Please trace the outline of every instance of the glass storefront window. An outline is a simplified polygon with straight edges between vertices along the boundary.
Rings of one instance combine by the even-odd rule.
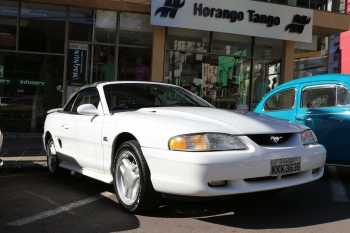
[[[237,35],[233,34],[221,33],[214,32],[213,34],[212,49],[212,53],[219,54],[227,55],[244,56],[244,57],[248,56],[252,56],[251,51],[251,38],[253,38],[249,36]]]
[[[247,58],[228,56],[216,56],[209,59],[210,60],[205,61],[204,66],[207,66],[209,69],[208,75],[209,73],[208,79],[204,78],[204,80],[208,80],[212,79],[210,72],[213,68],[213,58],[214,60],[214,73],[214,83],[206,81],[202,84],[203,96],[210,100],[211,98],[211,103],[216,107],[220,108],[238,110],[248,110],[249,106],[249,85],[250,75],[251,59]],[[208,70],[208,69],[204,69],[204,71]]]
[[[95,33],[94,42],[98,42],[114,44],[115,42],[116,26],[117,12],[115,11],[111,11],[97,10],[96,12],[96,16]]]
[[[20,21],[19,46],[19,50],[26,51],[44,52],[53,53],[64,53],[65,26],[66,20],[66,7],[62,6],[47,5],[23,2],[21,3]]]
[[[206,99],[208,102],[219,108],[230,109],[249,110],[250,93],[249,84],[252,59],[251,44],[252,46],[252,37],[246,36],[215,32],[211,33],[207,31],[173,28],[168,28],[166,47],[165,75],[164,82],[179,85]]]
[[[249,74],[251,63],[251,58],[246,58],[229,56],[203,55],[203,54],[179,52],[175,51],[167,51],[165,64],[165,77],[164,82],[181,86],[202,97],[215,106],[220,108],[231,109],[236,109],[241,108],[248,109],[249,97]]]
[[[7,53],[1,52],[0,58],[3,62],[4,69],[3,76],[0,83],[0,96],[12,98],[6,104],[0,107],[0,126],[2,130],[9,132],[42,132],[46,113],[50,109],[60,107],[62,102],[63,82],[63,72],[64,56],[42,55],[36,54],[14,53]]]
[[[252,90],[252,109],[254,109],[256,105],[265,95],[279,84],[280,80],[280,73],[282,54],[282,41],[278,40],[256,37],[255,42],[254,51],[255,51],[252,81],[253,85]]]
[[[93,67],[92,75],[92,79],[91,83],[92,83],[100,81],[111,81],[116,80],[115,60],[114,57],[115,46],[99,45],[94,45]]]
[[[150,15],[122,12],[120,18],[119,44],[118,65],[118,79],[123,80],[150,80],[151,70],[150,71],[151,63],[153,36],[153,27],[150,23]]]
[[[70,9],[69,22],[69,38],[70,40],[91,42],[92,40],[94,16],[94,10],[90,9],[78,8],[71,7]]]
[[[345,7],[346,3],[345,0],[310,0],[311,2],[311,8],[317,9],[319,10],[330,11],[340,13],[345,13]]]
[[[313,35],[312,43],[307,43],[297,42],[295,43],[294,70],[294,78],[298,78],[303,77],[327,73],[328,71],[327,66],[328,68],[328,43],[329,37]]]
[[[167,49],[171,49],[187,51],[192,52],[209,52],[210,32],[206,31],[194,30],[190,29],[170,28],[168,28],[167,41]]]
[[[257,1],[268,2],[273,3],[299,7],[315,9],[317,10],[330,11],[340,13],[345,13],[345,7],[348,1],[349,0],[254,0]]]
[[[279,61],[268,62],[256,60],[254,60],[253,76],[252,80],[253,84],[252,95],[253,96],[252,103],[252,108],[253,110],[258,102],[270,91],[276,87],[277,87],[280,81],[280,74],[281,62]]]
[[[198,95],[200,95],[200,85],[202,81],[203,75],[203,59],[204,59],[202,54],[188,53],[172,51],[168,51],[166,54],[165,69],[165,78],[163,82],[170,83],[184,87],[189,90],[196,93]]]
[[[278,40],[267,38],[256,37],[255,41],[254,50],[254,57],[257,59],[266,60],[264,61],[280,60],[282,56],[282,40]]]
[[[8,1],[0,0],[0,49],[13,50],[17,49],[16,48],[16,36],[17,22],[18,2],[16,1]]]

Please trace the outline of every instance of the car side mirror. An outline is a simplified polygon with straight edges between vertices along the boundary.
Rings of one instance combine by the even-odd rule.
[[[85,115],[90,115],[94,116],[99,115],[99,111],[98,110],[94,105],[90,104],[84,104],[82,105],[77,108],[77,112],[80,114]]]

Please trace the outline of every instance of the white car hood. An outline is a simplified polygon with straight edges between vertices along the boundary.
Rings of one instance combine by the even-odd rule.
[[[144,108],[137,111],[139,113],[155,114],[159,116],[171,117],[183,120],[192,125],[194,124],[204,132],[218,132],[232,134],[242,134],[240,135],[255,134],[284,133],[301,132],[309,128],[308,127],[285,120],[251,112],[240,112],[213,108],[199,107],[162,107],[160,108]],[[168,119],[170,123],[172,121]]]

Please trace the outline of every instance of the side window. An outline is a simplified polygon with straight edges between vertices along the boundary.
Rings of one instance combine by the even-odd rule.
[[[64,107],[63,111],[66,112],[70,112],[72,109],[72,107],[77,98],[78,98],[79,94],[76,95],[72,98],[69,100],[68,104]]]
[[[80,105],[87,104],[92,104],[97,108],[100,102],[100,99],[98,91],[96,88],[91,88],[83,90],[77,94],[74,98],[72,98],[66,106],[64,110],[64,111],[68,111],[72,113],[77,113],[77,109]]]
[[[295,89],[289,89],[277,93],[271,97],[265,102],[264,107],[264,111],[268,112],[269,111],[286,110],[290,110],[294,108],[295,100]]]
[[[336,90],[335,86],[329,86],[325,87],[319,86],[313,86],[315,87],[305,88],[302,93],[302,108],[316,108],[333,107],[335,106],[336,98]]]
[[[337,106],[339,106],[350,105],[350,92],[346,87],[342,86],[338,86],[337,89]]]

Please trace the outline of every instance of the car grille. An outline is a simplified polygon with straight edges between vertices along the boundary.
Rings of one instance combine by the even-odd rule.
[[[265,134],[251,135],[247,135],[247,137],[248,137],[257,144],[261,146],[268,145],[274,145],[283,143],[287,141],[292,135],[292,133],[286,133],[282,134]]]
[[[296,172],[298,173],[287,174],[280,176],[282,177],[274,176],[270,176],[262,177],[252,178],[244,179],[244,181],[249,182],[258,182],[263,181],[274,180],[279,179],[277,180],[284,178],[295,176],[299,174],[300,174],[300,172]]]

